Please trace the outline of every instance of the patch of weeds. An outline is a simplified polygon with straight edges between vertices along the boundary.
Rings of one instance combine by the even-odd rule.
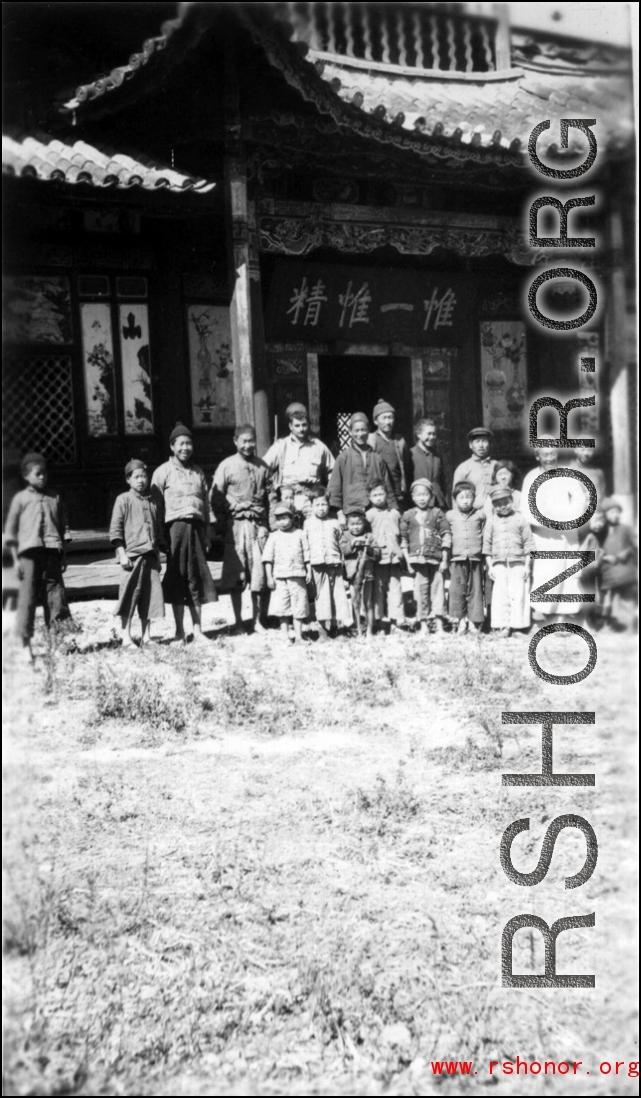
[[[142,726],[153,731],[183,731],[195,720],[197,709],[194,700],[186,691],[176,690],[170,695],[164,692],[161,683],[149,675],[117,675],[105,661],[98,661],[95,667],[93,689],[95,708],[93,721],[98,724],[111,719]]]
[[[71,618],[60,621],[52,622],[50,626],[43,629],[44,650],[41,657],[45,673],[43,683],[43,689],[45,694],[50,696],[52,700],[57,700],[60,688],[59,673],[59,658],[78,651],[78,646],[75,636],[81,632],[81,626]]]
[[[408,783],[405,772],[404,763],[400,761],[395,781],[390,783],[381,775],[377,775],[374,789],[367,791],[358,786],[355,793],[355,806],[358,812],[363,813],[372,820],[372,828],[378,836],[382,836],[388,831],[391,825],[405,824],[418,818],[422,811],[422,802]]]
[[[312,1022],[322,1045],[326,1045],[337,1039],[342,1045],[345,1040],[345,1019],[343,1006],[338,999],[329,974],[316,964],[312,963],[306,966],[299,974],[299,995],[301,1000],[307,1004]]]
[[[201,703],[214,715],[223,726],[248,727],[268,735],[280,735],[303,727],[313,719],[312,709],[296,697],[295,685],[280,679],[276,685],[264,682],[260,685],[253,684],[246,675],[236,669],[228,672],[217,682],[215,692]]]
[[[240,724],[250,724],[256,721],[258,708],[263,691],[249,683],[246,676],[240,671],[234,670],[226,673],[219,681],[217,693],[215,699],[211,702],[211,707],[225,723]]]
[[[370,707],[390,707],[394,702],[400,676],[400,669],[385,661],[369,661],[363,665],[358,660],[353,660],[346,665],[344,674],[340,676],[328,668],[324,668],[328,684],[333,691],[339,690],[349,702],[361,704]]]
[[[501,761],[502,753],[502,739],[499,745],[494,735],[488,738],[485,742],[480,742],[468,734],[463,745],[451,745],[430,750],[429,755],[433,761],[451,770],[495,770]]]

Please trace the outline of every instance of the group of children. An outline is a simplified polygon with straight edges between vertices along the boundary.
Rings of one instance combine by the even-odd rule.
[[[530,627],[531,552],[536,548],[532,530],[519,505],[516,465],[489,460],[490,431],[477,427],[468,436],[473,458],[455,471],[451,509],[446,508],[443,488],[420,475],[409,486],[410,507],[390,506],[389,482],[376,476],[377,464],[362,487],[367,504],[337,495],[335,474],[328,490],[320,484],[304,489],[288,483],[280,486],[270,504],[269,470],[255,454],[256,433],[250,424],[239,425],[235,432],[236,453],[218,465],[210,492],[203,471],[193,462],[193,437],[188,427],[178,422],[170,436],[171,457],[149,477],[145,463],[133,458],[124,469],[129,490],[116,498],[109,533],[122,574],[116,613],[121,619],[124,646],[132,645],[131,626],[136,610],[141,620],[143,645],[148,639],[150,622],[164,617],[166,601],[172,604],[176,643],[185,641],[184,610],[188,606],[195,643],[207,642],[201,624],[202,604],[219,598],[206,560],[213,528],[225,538],[221,590],[230,592],[237,626],[241,625],[242,590],[251,590],[254,631],[264,632],[267,614],[278,619],[283,637],[301,641],[306,623],[316,620],[320,640],[352,627],[370,636],[385,618],[393,630],[407,628],[401,580],[404,570],[412,577],[417,618],[421,632],[443,633],[445,618],[457,632],[479,633],[485,622],[502,636]],[[46,624],[70,616],[63,581],[68,530],[60,497],[47,487],[47,465],[42,454],[30,453],[20,467],[27,487],[13,498],[7,522],[5,542],[13,548],[21,581],[16,630],[30,659],[36,606],[43,603]],[[591,519],[584,547],[596,552],[590,581],[611,600],[635,596],[636,571],[631,529],[620,523],[620,506],[608,499]],[[423,451],[428,458],[437,434],[429,421],[422,421]],[[161,584],[161,552],[167,553],[167,568]],[[368,421],[358,413],[355,430]]]

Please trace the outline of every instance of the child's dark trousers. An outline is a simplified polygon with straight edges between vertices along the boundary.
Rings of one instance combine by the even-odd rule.
[[[451,617],[458,620],[466,617],[475,624],[482,624],[484,619],[483,586],[483,566],[481,561],[469,560],[451,561],[450,568],[451,578],[450,582],[449,611]]]
[[[62,557],[58,549],[32,548],[20,554],[19,559],[23,575],[19,591],[16,621],[16,632],[26,643],[33,637],[36,609],[38,605],[43,605],[45,622],[47,628],[52,621],[62,620],[70,616],[61,570]]]

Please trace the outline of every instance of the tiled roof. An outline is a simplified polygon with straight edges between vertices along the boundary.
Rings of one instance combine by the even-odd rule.
[[[183,174],[140,155],[132,156],[103,147],[94,147],[80,140],[70,145],[41,133],[36,136],[17,134],[2,136],[2,168],[3,174],[103,187],[127,188],[138,187],[152,191],[163,189],[174,192],[204,194],[212,191],[216,183]]]
[[[176,18],[163,23],[159,35],[146,40],[139,51],[131,56],[126,64],[117,67],[87,84],[78,87],[73,98],[61,105],[64,112],[72,112],[86,104],[93,102],[121,89],[133,80],[147,74],[147,70],[169,70],[181,61],[187,51],[192,49],[204,31],[209,27],[212,13],[209,9],[218,5],[183,2],[178,5],[179,10]],[[169,56],[164,55],[170,44]]]
[[[627,74],[594,75],[529,72],[519,69],[487,74],[453,74],[388,66],[310,50],[307,59],[343,102],[357,106],[364,112],[410,132],[431,133],[465,144],[510,146],[516,139],[525,147],[534,124],[545,119],[550,119],[551,127],[541,134],[538,144],[539,153],[552,144],[559,144],[559,122],[560,118],[597,118],[596,137],[611,149],[626,146],[633,134],[632,91]],[[579,137],[575,146],[580,150],[585,139]],[[570,129],[570,139],[577,137],[578,131]]]
[[[380,140],[414,148],[418,153],[450,146],[457,158],[505,156],[525,147],[532,128],[539,120],[550,119],[551,125],[539,138],[538,153],[559,142],[559,118],[567,117],[597,118],[596,136],[600,146],[615,150],[628,144],[633,134],[632,91],[629,72],[619,71],[626,51],[604,51],[596,47],[568,50],[535,43],[517,31],[513,45],[524,67],[489,73],[465,73],[402,67],[311,50],[302,42],[291,42],[293,30],[287,13],[274,20],[273,12],[292,5],[237,3],[228,8],[262,48],[267,59],[302,96],[340,125]],[[161,35],[144,43],[143,50],[107,76],[78,88],[75,97],[63,105],[65,111],[87,110],[96,116],[150,92],[215,27],[218,5],[190,2],[181,4],[177,18],[163,25]],[[585,148],[583,139],[571,128],[569,153]]]

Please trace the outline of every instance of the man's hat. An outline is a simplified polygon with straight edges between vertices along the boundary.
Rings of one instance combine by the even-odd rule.
[[[469,431],[467,437],[469,441],[475,438],[484,437],[491,439],[494,437],[493,432],[489,429],[485,427],[476,427]]]
[[[369,420],[366,414],[362,412],[356,412],[350,417],[349,424],[350,429],[356,422],[363,421],[369,428]]]
[[[139,459],[132,459],[125,465],[125,478],[128,479],[136,469],[141,469],[145,471],[147,467],[144,462]]]
[[[600,506],[599,509],[605,512],[610,509],[616,508],[620,511],[623,512],[623,507],[619,500],[614,497],[607,497]]]
[[[169,439],[170,443],[172,443],[179,437],[187,437],[191,439],[193,438],[191,430],[185,424],[178,420],[170,434]]]
[[[513,497],[513,491],[508,487],[502,487],[498,486],[489,491],[490,498],[493,502],[500,499],[507,499],[511,500]]]
[[[373,413],[373,418],[375,422],[380,414],[389,413],[395,414],[395,410],[391,404],[383,400],[379,400],[379,401],[374,408]]]
[[[292,516],[293,514],[292,508],[288,505],[284,503],[278,503],[275,507],[273,512],[275,516],[281,514],[286,514]]]
[[[299,402],[293,402],[287,406],[285,414],[288,421],[293,418],[308,418],[308,411],[305,405]]]

